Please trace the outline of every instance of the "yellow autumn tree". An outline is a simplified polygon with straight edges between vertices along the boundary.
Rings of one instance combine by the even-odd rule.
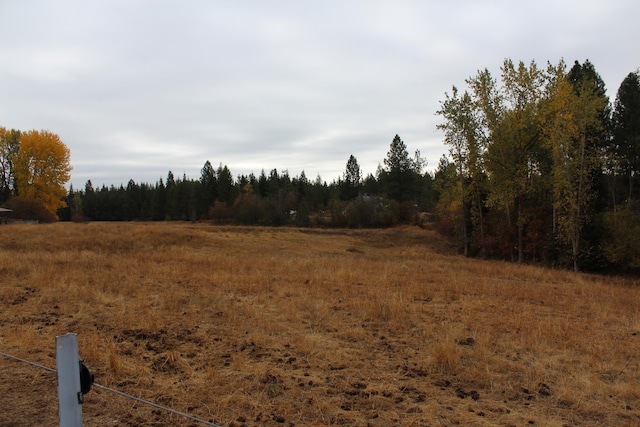
[[[15,184],[18,196],[23,198],[40,200],[47,210],[55,215],[57,210],[67,204],[62,199],[66,194],[65,184],[69,181],[72,168],[70,164],[70,149],[63,143],[58,135],[46,130],[39,131],[33,130],[21,133],[19,150],[14,159],[14,170]]]
[[[555,215],[557,219],[559,236],[572,245],[574,270],[578,272],[580,268],[579,261],[583,228],[590,219],[588,212],[591,202],[596,195],[594,188],[594,173],[601,169],[602,155],[597,139],[603,126],[602,113],[608,103],[608,98],[598,91],[597,81],[590,75],[586,74],[573,83],[563,61],[556,66],[549,65],[549,95],[545,106],[543,122],[543,130],[553,163],[552,172],[552,181]]]

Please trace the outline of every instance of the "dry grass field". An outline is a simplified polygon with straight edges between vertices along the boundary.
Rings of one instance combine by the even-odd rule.
[[[77,332],[82,359],[94,371],[96,382],[224,426],[438,426],[442,425],[509,426],[640,426],[640,286],[633,279],[592,276],[499,262],[466,259],[457,255],[433,231],[410,227],[384,230],[321,230],[230,227],[180,223],[58,223],[47,225],[12,225],[0,227],[0,351],[55,368],[55,336]],[[0,426],[58,425],[56,374],[0,356]],[[95,387],[84,399],[84,426],[196,426],[200,424]]]

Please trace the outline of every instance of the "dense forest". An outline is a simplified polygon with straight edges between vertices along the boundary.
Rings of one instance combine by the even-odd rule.
[[[344,174],[329,184],[318,177],[310,181],[303,171],[298,177],[276,170],[234,177],[230,169],[221,163],[216,167],[206,160],[198,180],[174,176],[172,172],[154,184],[129,181],[127,185],[94,187],[90,180],[81,190],[71,187],[63,198],[67,205],[55,211],[60,220],[128,221],[205,220],[221,223],[274,226],[385,227],[403,223],[433,222],[440,232],[450,237],[465,255],[510,260],[592,271],[617,270],[631,271],[640,268],[640,191],[636,178],[640,169],[640,72],[630,72],[619,87],[614,103],[610,103],[604,83],[591,62],[575,62],[569,70],[563,61],[540,69],[535,62],[515,64],[507,58],[498,80],[486,69],[467,79],[464,91],[455,86],[444,97],[437,113],[448,152],[430,172],[417,150],[411,157],[406,145],[397,134],[376,173],[363,177],[355,154],[347,160]],[[17,152],[21,133],[12,130],[3,133],[0,203],[13,209],[15,217],[39,216],[38,204],[19,196],[11,170],[11,152]]]

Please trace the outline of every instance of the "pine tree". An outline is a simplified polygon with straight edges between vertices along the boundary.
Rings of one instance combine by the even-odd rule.
[[[204,208],[207,209],[212,206],[217,196],[217,184],[216,173],[211,163],[207,160],[201,170],[200,182],[202,186],[202,199],[201,203]]]
[[[346,169],[344,173],[343,190],[340,192],[343,193],[342,198],[345,200],[352,200],[359,195],[362,178],[360,167],[356,158],[351,154],[346,165]]]
[[[617,162],[627,181],[627,199],[636,199],[634,183],[640,173],[640,71],[628,74],[618,89],[613,114],[613,131],[614,151],[617,155]]]
[[[391,143],[390,148],[384,161],[385,167],[379,171],[379,178],[387,196],[391,199],[401,202],[408,201],[415,197],[415,191],[416,177],[413,168],[413,163],[408,154],[407,147],[400,137],[396,134]]]

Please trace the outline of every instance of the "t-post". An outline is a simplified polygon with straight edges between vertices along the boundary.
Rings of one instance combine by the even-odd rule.
[[[59,417],[60,423],[60,427],[82,427],[82,407],[83,395],[81,390],[80,371],[80,362],[78,351],[77,335],[73,333],[67,333],[65,336],[56,336],[56,361],[58,381]]]

